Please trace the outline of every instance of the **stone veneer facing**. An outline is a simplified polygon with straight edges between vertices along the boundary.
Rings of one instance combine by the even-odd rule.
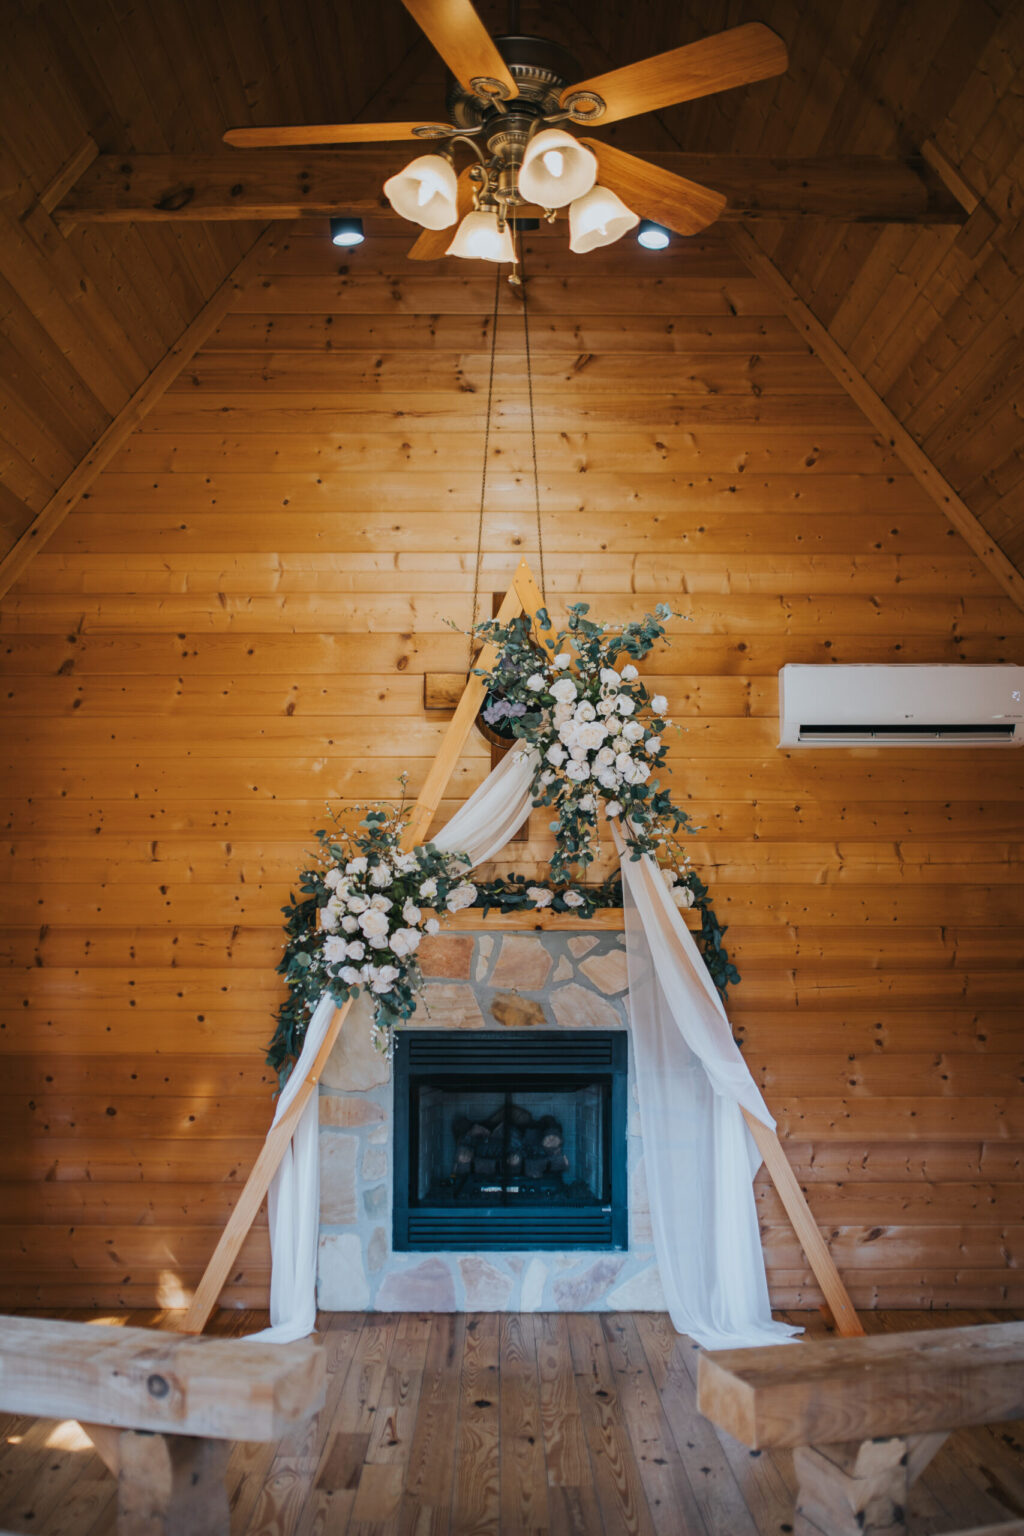
[[[653,1251],[632,1057],[630,1050],[628,1143],[629,1251],[393,1253],[391,1245],[392,1082],[390,1064],[369,1044],[369,1007],[361,997],[351,1011],[320,1085],[321,1212],[318,1301],[325,1310],[450,1311],[541,1311],[664,1310],[664,1299]],[[442,934],[422,943],[419,954],[427,986],[409,1028],[628,1028],[626,957],[621,933]]]

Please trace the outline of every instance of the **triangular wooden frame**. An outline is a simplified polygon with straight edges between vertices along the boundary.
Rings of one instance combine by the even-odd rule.
[[[286,1114],[271,1128],[180,1326],[185,1333],[201,1333],[206,1325],[305,1108],[317,1087],[351,1005],[348,1001],[337,1008],[318,1053]],[[775,1131],[742,1110],[840,1334],[862,1335],[862,1326]],[[406,848],[415,847],[424,840],[486,695],[486,680],[471,673],[439,750],[416,801],[402,840]],[[526,560],[521,560],[495,619],[504,624],[524,613],[531,615],[537,642],[553,653],[556,641],[552,629],[538,618],[545,604]],[[482,648],[476,666],[487,670],[497,657],[494,646]]]

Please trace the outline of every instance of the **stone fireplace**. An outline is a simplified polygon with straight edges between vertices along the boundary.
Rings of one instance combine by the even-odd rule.
[[[664,1303],[653,1250],[625,1000],[627,981],[623,936],[604,932],[489,933],[442,934],[423,943],[420,954],[426,985],[420,1006],[399,1040],[394,1063],[379,1056],[369,1043],[369,1011],[362,999],[350,1015],[320,1086],[321,1215],[318,1300],[325,1310],[662,1310]]]

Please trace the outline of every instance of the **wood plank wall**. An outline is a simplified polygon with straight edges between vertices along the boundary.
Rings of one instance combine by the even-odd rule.
[[[195,1282],[257,1147],[271,1108],[261,1049],[272,1025],[279,911],[327,799],[388,795],[404,767],[417,788],[444,726],[422,711],[422,673],[464,665],[465,641],[445,625],[470,619],[493,272],[463,263],[424,269],[405,263],[408,234],[381,220],[360,252],[338,254],[315,227],[294,237],[0,606],[3,674],[2,1012],[0,1304],[173,1303]],[[554,607],[581,598],[612,620],[670,601],[686,616],[650,667],[685,729],[674,748],[675,789],[703,828],[691,850],[725,917],[744,980],[731,1003],[736,1028],[858,1305],[1022,1305],[1024,1112],[1020,1015],[1024,753],[991,751],[779,753],[776,674],[783,662],[1021,661],[1024,620],[799,339],[771,299],[711,234],[655,256],[630,245],[573,259],[559,230],[529,242],[546,570]],[[502,590],[519,556],[535,557],[519,303],[503,283],[482,589]],[[760,1189],[774,1300],[809,1305],[817,1295],[772,1191]],[[228,1294],[236,1302],[266,1302],[266,1237],[254,1234]],[[455,794],[475,786],[490,760],[479,742],[460,767]],[[543,852],[536,827],[521,857]]]
[[[777,30],[787,43],[791,64],[783,76],[745,90],[719,93],[659,115],[674,140],[688,151],[785,155],[919,154],[930,141],[962,180],[972,215],[959,231],[820,222],[756,225],[753,230],[768,254],[1016,565],[1024,558],[1024,453],[1020,447],[1021,339],[1024,322],[1024,112],[1024,6],[992,0],[903,0],[897,5],[868,0],[835,7],[820,0],[764,0],[725,7],[720,0],[687,0],[681,5],[650,4],[631,7],[629,44],[623,37],[623,10],[616,0],[570,0],[570,10],[608,56],[636,58],[685,43],[739,21],[760,20]]]

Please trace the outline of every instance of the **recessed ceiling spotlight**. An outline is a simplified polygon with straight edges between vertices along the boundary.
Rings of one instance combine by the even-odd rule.
[[[350,216],[340,216],[330,218],[330,229],[331,239],[334,245],[342,247],[350,247],[364,242],[365,236],[362,219]]]
[[[637,234],[637,240],[640,245],[650,250],[660,250],[666,248],[670,243],[671,237],[668,229],[650,220],[642,220],[639,226]]]

